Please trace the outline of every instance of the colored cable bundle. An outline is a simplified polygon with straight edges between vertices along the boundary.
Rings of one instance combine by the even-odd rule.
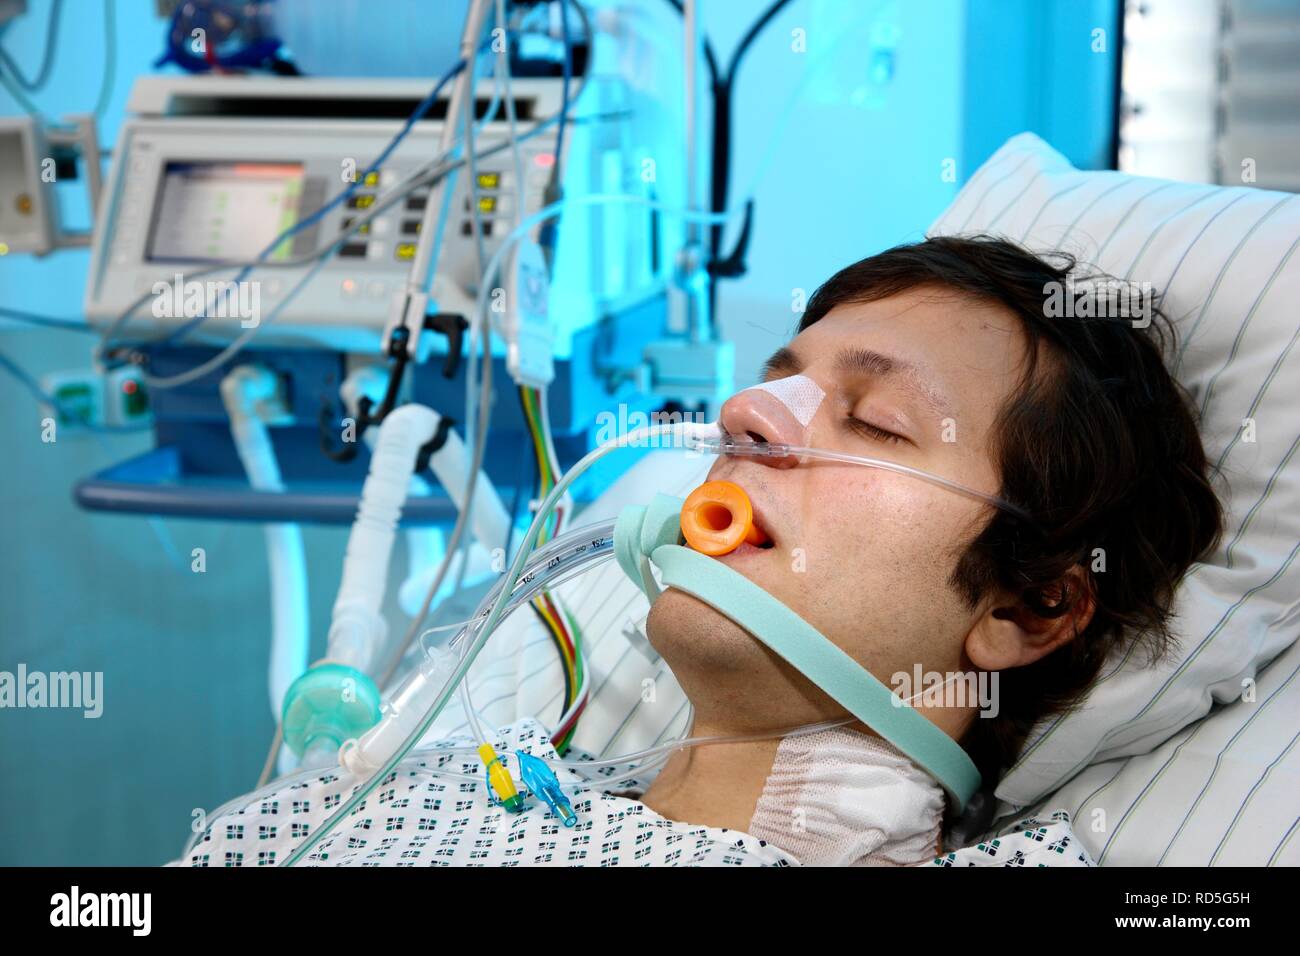
[[[564,705],[561,716],[551,735],[557,753],[564,754],[571,742],[577,721],[587,703],[587,671],[583,659],[581,630],[572,616],[550,592],[542,592],[532,603],[532,609],[547,629],[560,657],[564,678]],[[559,479],[560,472],[551,436],[546,408],[545,392],[534,388],[520,386],[520,400],[531,437],[538,466],[538,502],[545,500]],[[565,515],[563,507],[557,507],[544,524],[539,535],[539,546],[552,539],[560,532]]]

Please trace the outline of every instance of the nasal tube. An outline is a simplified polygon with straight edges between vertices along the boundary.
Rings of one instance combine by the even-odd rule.
[[[768,543],[770,539],[754,522],[751,502],[742,488],[734,483],[723,480],[710,480],[697,487],[685,500],[681,513],[681,532],[687,543],[694,551],[710,556],[720,556],[733,552],[744,542],[758,547]]]

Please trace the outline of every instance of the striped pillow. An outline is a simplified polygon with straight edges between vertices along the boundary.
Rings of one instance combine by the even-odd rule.
[[[990,234],[1005,236],[1038,251],[1065,250],[1115,276],[1152,283],[1179,329],[1180,351],[1171,364],[1197,405],[1208,456],[1224,478],[1219,487],[1227,512],[1226,532],[1216,554],[1190,571],[1176,595],[1178,649],[1155,669],[1112,660],[1079,712],[1040,723],[996,792],[1008,815],[1030,804],[1067,805],[1074,813],[1078,830],[1100,862],[1263,862],[1297,856],[1295,795],[1300,777],[1300,749],[1295,749],[1300,622],[1300,414],[1300,356],[1292,355],[1300,330],[1294,304],[1300,296],[1300,196],[1247,188],[1176,183],[1113,172],[1082,172],[1033,134],[1020,134],[1009,141],[975,173],[928,235]],[[1088,816],[1097,809],[1110,818],[1097,830]],[[1244,826],[1237,812],[1257,814]],[[1225,711],[1197,725],[1215,707]],[[1205,835],[1194,828],[1212,820]]]

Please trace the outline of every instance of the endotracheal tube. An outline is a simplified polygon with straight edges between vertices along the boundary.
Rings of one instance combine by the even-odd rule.
[[[877,468],[924,480],[950,491],[962,494],[1028,520],[1029,515],[1014,504],[940,476],[893,462],[809,447],[732,440],[717,425],[686,422],[650,426],[632,431],[591,451],[561,478],[540,506],[511,565],[483,601],[477,614],[442,651],[429,651],[384,704],[380,722],[358,740],[348,742],[340,751],[340,764],[367,781],[281,864],[293,865],[336,828],[403,759],[423,737],[465,677],[470,666],[503,617],[543,590],[553,588],[613,554],[613,521],[574,529],[533,552],[543,525],[573,482],[603,456],[627,446],[675,447],[693,453],[809,459]],[[674,749],[734,738],[712,738],[697,740],[681,739],[652,750],[593,763],[572,761],[521,761],[538,788],[536,792],[568,825],[567,806],[560,795],[562,787],[587,786],[586,782],[560,784],[553,776],[540,775],[539,766],[590,769],[664,757]],[[489,782],[498,799],[514,810],[521,806],[503,761],[484,751],[482,739],[478,750],[487,767]],[[846,720],[759,735],[769,737],[814,731],[850,722]]]

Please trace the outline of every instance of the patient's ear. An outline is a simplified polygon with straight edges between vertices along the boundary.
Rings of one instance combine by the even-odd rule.
[[[1054,586],[1042,589],[1036,597],[1040,605],[1037,614],[1025,595],[1002,592],[992,596],[965,641],[965,653],[973,665],[981,670],[994,671],[1031,664],[1071,640],[1089,625],[1095,610],[1096,601],[1087,573],[1081,565],[1074,565]]]

